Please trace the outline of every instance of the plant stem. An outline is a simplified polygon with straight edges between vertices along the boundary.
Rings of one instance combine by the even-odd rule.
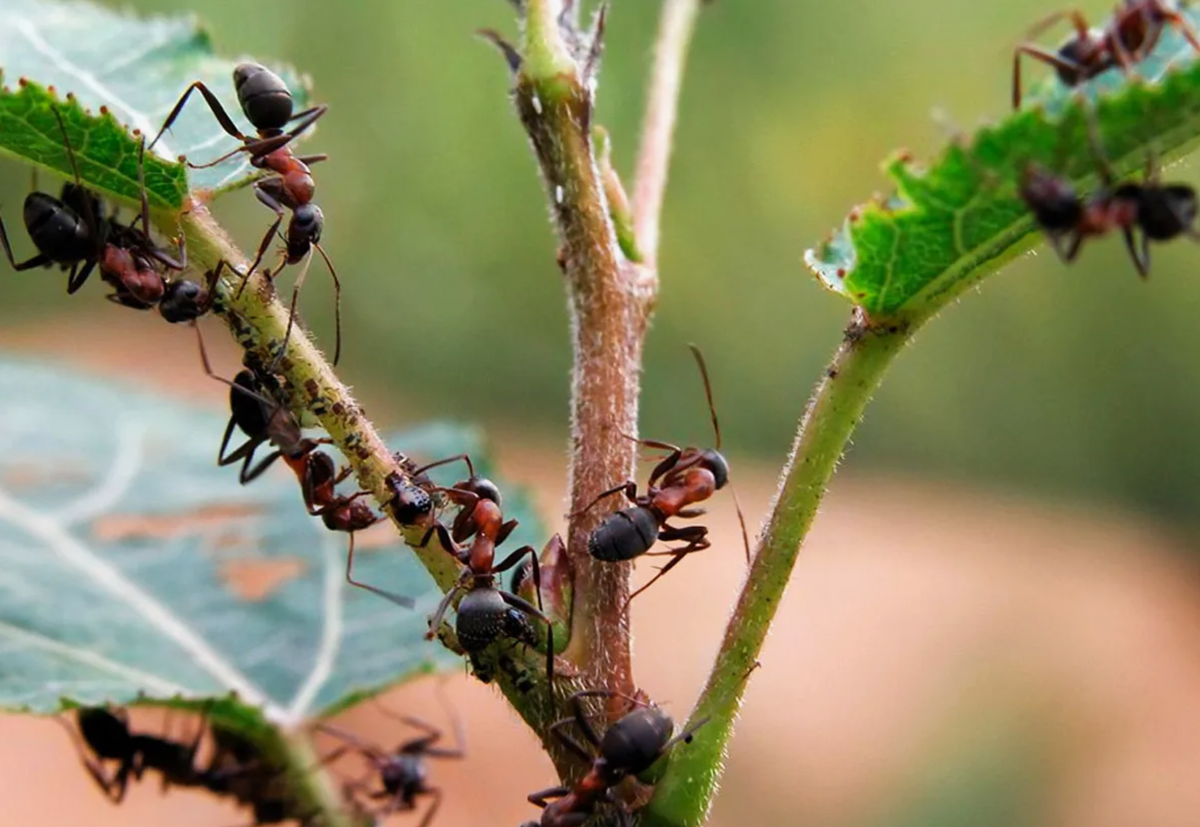
[[[364,813],[353,811],[347,807],[343,796],[336,787],[330,774],[320,768],[321,762],[308,733],[303,731],[295,731],[286,734],[282,740],[282,744],[295,797],[309,808],[319,808],[323,819],[312,823],[333,827],[365,827],[373,822]]]
[[[697,827],[705,822],[717,785],[725,751],[748,675],[753,668],[782,597],[802,543],[812,523],[840,457],[867,404],[889,366],[910,339],[916,325],[871,326],[857,313],[802,418],[789,461],[785,466],[767,530],[759,546],[708,681],[689,720],[689,727],[705,721],[691,744],[677,746],[640,823],[649,827]]]
[[[636,169],[633,209],[635,220],[635,236],[651,270],[656,270],[660,219],[676,120],[684,67],[692,35],[702,0],[665,0],[660,25]]]

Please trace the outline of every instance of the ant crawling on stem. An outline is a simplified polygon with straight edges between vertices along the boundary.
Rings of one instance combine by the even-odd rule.
[[[1027,56],[1052,66],[1060,81],[1068,87],[1076,87],[1115,67],[1129,74],[1135,63],[1147,57],[1158,43],[1165,28],[1171,26],[1181,31],[1193,49],[1200,53],[1200,38],[1176,4],[1168,0],[1123,0],[1104,29],[1092,29],[1080,10],[1075,9],[1057,12],[1038,22],[1027,32],[1026,37],[1035,37],[1050,26],[1064,19],[1070,20],[1076,32],[1054,52],[1034,43],[1022,43],[1014,49],[1012,99],[1014,109],[1019,109],[1022,98],[1021,57]]]
[[[422,547],[436,534],[442,547],[466,567],[460,579],[445,595],[429,621],[428,639],[435,637],[450,606],[461,591],[465,593],[458,605],[455,629],[459,645],[469,656],[476,673],[481,679],[491,673],[476,656],[500,638],[508,637],[534,647],[539,642],[528,618],[543,621],[547,626],[547,678],[552,686],[554,671],[554,646],[552,625],[541,606],[540,576],[536,551],[528,545],[514,551],[497,564],[495,560],[496,546],[503,542],[517,525],[517,520],[504,520],[498,487],[488,479],[477,476],[469,456],[462,454],[432,463],[413,472],[418,479],[430,468],[456,461],[463,461],[468,465],[469,478],[450,487],[436,489],[462,508],[450,528],[437,521],[427,531],[422,541]],[[537,606],[497,586],[496,577],[526,559],[530,559]],[[406,599],[372,586],[363,586],[383,597],[403,605]],[[469,546],[459,547],[469,539]]]
[[[699,349],[693,344],[690,348],[700,370],[714,430],[716,447],[712,449],[682,448],[668,443],[637,439],[638,444],[670,452],[654,468],[647,483],[646,494],[638,495],[635,481],[628,481],[601,493],[581,513],[585,512],[612,494],[623,493],[635,506],[608,515],[592,532],[588,542],[589,552],[595,559],[607,562],[627,561],[643,555],[672,557],[651,580],[631,594],[629,600],[646,590],[689,554],[709,548],[708,527],[699,525],[677,527],[667,524],[671,518],[693,518],[706,513],[703,509],[689,507],[710,498],[729,482],[729,465],[720,451],[721,435],[706,365]],[[662,552],[649,552],[654,542],[682,540],[687,545]],[[748,562],[750,558],[749,543],[741,510],[735,499]]]
[[[602,804],[619,806],[612,790],[627,777],[641,775],[680,742],[690,743],[696,731],[708,721],[704,719],[676,734],[674,720],[660,707],[605,690],[588,690],[575,693],[570,699],[574,715],[551,724],[549,731],[563,746],[590,765],[589,771],[574,786],[558,786],[531,793],[527,800],[544,810],[539,820],[528,822],[521,827],[580,827],[594,815]],[[581,700],[587,697],[624,698],[637,707],[613,723],[600,738],[587,716]],[[623,807],[618,810],[620,823],[625,827],[632,825],[632,815]],[[563,731],[572,723],[586,742],[587,747]]]
[[[166,118],[158,134],[150,144],[151,149],[176,120],[193,91],[199,91],[223,130],[243,145],[205,164],[188,166],[197,169],[213,166],[246,151],[251,165],[275,174],[255,182],[254,191],[258,200],[276,214],[276,219],[262,239],[253,263],[244,276],[238,295],[262,261],[288,210],[293,213],[284,236],[285,250],[279,266],[265,275],[273,280],[285,266],[309,259],[314,248],[324,259],[333,282],[335,294],[335,344],[333,364],[339,363],[341,348],[341,286],[335,268],[319,242],[323,228],[323,213],[313,201],[315,185],[309,165],[326,160],[326,154],[296,156],[290,146],[291,141],[311,127],[329,108],[324,104],[295,113],[293,97],[282,79],[265,67],[254,63],[243,63],[235,67],[233,77],[242,111],[258,133],[254,138],[240,131],[214,93],[201,81],[195,81],[187,88]],[[307,274],[307,260],[293,288],[288,326],[280,352],[281,359],[290,338],[299,294]],[[290,131],[283,131],[286,124],[299,121]]]

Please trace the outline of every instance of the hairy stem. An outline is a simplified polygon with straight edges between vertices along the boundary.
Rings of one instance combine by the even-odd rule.
[[[677,746],[640,823],[649,827],[697,827],[705,822],[719,778],[723,758],[748,675],[753,668],[789,580],[799,549],[812,523],[840,457],[867,404],[894,359],[910,339],[915,326],[905,325],[872,326],[856,315],[801,421],[789,461],[785,466],[767,530],[761,540],[708,681],[691,716],[689,726],[705,721],[691,744]]]
[[[652,270],[656,268],[660,221],[684,68],[693,30],[703,0],[665,0],[660,25],[636,169],[633,209],[636,239],[647,257],[647,263]]]

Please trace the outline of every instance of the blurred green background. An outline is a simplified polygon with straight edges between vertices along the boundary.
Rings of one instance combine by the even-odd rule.
[[[885,183],[877,163],[898,146],[928,157],[946,138],[933,110],[964,127],[1007,110],[1011,45],[1048,8],[1033,0],[981,3],[940,0],[808,2],[717,0],[702,18],[685,86],[678,140],[664,220],[661,304],[648,346],[642,429],[648,435],[680,442],[706,438],[701,391],[684,343],[698,342],[710,361],[729,448],[781,460],[812,384],[836,342],[849,308],[820,288],[801,265],[800,254]],[[292,62],[313,76],[315,98],[332,105],[307,151],[327,151],[332,159],[318,168],[318,200],[327,215],[326,244],[345,282],[345,378],[377,397],[387,394],[415,416],[448,416],[565,435],[569,361],[567,322],[546,207],[531,154],[507,99],[508,76],[495,52],[471,36],[483,25],[513,33],[511,8],[500,0],[396,0],[336,3],[313,0],[121,0],[139,12],[196,11],[211,29],[218,52]],[[1046,253],[1018,261],[927,329],[891,375],[856,439],[855,464],[953,477],[1061,496],[1113,501],[1195,527],[1200,478],[1200,362],[1193,311],[1200,306],[1199,253],[1185,242],[1157,250],[1153,279],[1139,284],[1117,240],[1091,244],[1069,269]],[[618,167],[630,171],[659,3],[615,0],[599,97],[599,119],[613,134]],[[5,279],[8,319],[121,312],[100,302],[66,301],[60,281],[37,273]],[[245,246],[256,244],[269,217],[247,192],[224,199],[218,210]],[[328,343],[331,323],[327,283],[315,272],[304,302],[306,317]],[[18,205],[29,180],[17,165],[1,163],[0,203]],[[1085,7],[1099,20],[1112,7],[1108,0]]]

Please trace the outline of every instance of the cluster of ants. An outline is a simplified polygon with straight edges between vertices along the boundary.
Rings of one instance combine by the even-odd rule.
[[[174,122],[194,90],[200,93],[224,131],[241,143],[203,168],[245,153],[252,166],[271,173],[254,184],[256,198],[276,213],[239,290],[261,264],[287,212],[291,211],[279,266],[263,271],[272,282],[284,266],[306,260],[314,248],[327,260],[338,297],[341,283],[319,242],[324,216],[313,202],[314,184],[309,166],[326,155],[295,156],[289,144],[328,110],[321,105],[293,115],[293,98],[281,78],[258,64],[241,64],[233,71],[238,100],[258,136],[243,135],[204,82],[190,84],[152,142],[141,141],[137,164],[142,211],[130,224],[104,214],[100,198],[84,188],[66,125],[58,108],[52,108],[74,176],[57,197],[34,190],[24,201],[24,224],[38,254],[18,263],[0,217],[0,242],[12,267],[19,271],[56,265],[68,272],[68,293],[78,292],[94,270],[112,290],[108,299],[129,309],[156,309],[168,322],[193,324],[219,301],[218,282],[227,265],[222,261],[199,282],[181,277],[188,261],[182,236],[173,255],[150,238],[149,204],[144,183],[144,154]],[[554,627],[543,609],[538,554],[527,545],[496,560],[496,550],[517,527],[516,519],[505,519],[499,487],[477,473],[469,455],[457,455],[417,467],[408,459],[385,482],[392,495],[386,507],[403,526],[427,526],[421,546],[434,539],[463,566],[463,575],[430,617],[428,638],[437,635],[457,597],[454,637],[480,680],[491,681],[491,664],[479,655],[499,639],[536,648],[541,642],[533,622],[546,624],[546,672],[552,696],[554,676]],[[133,731],[121,709],[80,708],[73,733],[89,774],[113,802],[122,800],[129,782],[152,770],[169,786],[198,788],[252,807],[255,825],[294,820],[314,825],[316,816],[296,799],[280,768],[248,741],[203,720],[194,738],[183,740]],[[219,465],[239,465],[239,482],[248,485],[281,458],[297,477],[306,509],[329,529],[349,534],[346,581],[411,609],[413,600],[354,578],[354,534],[385,518],[368,505],[366,491],[340,495],[337,489],[352,473],[320,448],[332,440],[305,436],[276,368],[291,333],[303,272],[293,291],[288,331],[279,354],[270,365],[248,352],[243,369],[230,381],[213,373],[201,338],[200,352],[205,372],[230,386],[230,418],[217,452]],[[615,563],[654,553],[671,557],[637,595],[690,554],[710,547],[705,525],[676,526],[668,521],[702,515],[696,506],[728,483],[729,465],[719,452],[720,434],[704,357],[695,349],[717,441],[717,449],[683,448],[660,441],[638,440],[645,447],[666,452],[652,471],[644,493],[630,480],[599,494],[586,510],[621,492],[632,504],[606,517],[589,536],[588,551],[598,560]],[[550,727],[565,748],[592,766],[575,786],[549,788],[528,797],[545,812],[533,827],[578,827],[602,805],[613,805],[626,824],[632,815],[616,803],[613,790],[625,777],[640,775],[677,742],[690,740],[696,727],[676,735],[671,717],[654,705],[603,690],[585,690],[571,697],[572,715]],[[420,824],[426,826],[437,811],[442,793],[426,781],[425,759],[462,757],[461,726],[454,749],[436,746],[442,733],[416,718],[401,719],[423,732],[389,754],[324,724],[319,728],[344,742],[324,763],[353,748],[367,757],[380,778],[380,789],[368,790],[362,781],[346,788],[383,804],[359,809],[375,822],[393,812],[413,809],[418,796],[434,798]],[[585,698],[623,697],[629,710],[600,736],[586,714]],[[464,461],[468,478],[449,487],[436,486],[426,474],[434,467]],[[213,745],[207,762],[198,762],[203,735],[210,730]],[[437,519],[436,511],[449,505],[459,508],[449,526]],[[649,551],[659,541],[681,543],[660,553]],[[509,590],[497,585],[500,574],[514,572]],[[334,361],[340,353],[340,315]],[[233,446],[235,429],[246,438]]]
[[[77,709],[75,727],[58,718],[73,739],[85,769],[107,798],[117,804],[123,800],[131,779],[140,782],[147,772],[158,773],[164,793],[170,787],[201,789],[251,809],[254,820],[248,827],[294,821],[305,827],[320,827],[323,812],[297,794],[287,767],[263,752],[255,742],[224,726],[208,725],[206,710],[194,735],[186,740],[134,731],[124,710],[95,707]],[[628,697],[633,708],[599,736],[582,702],[589,697],[623,697],[607,691],[580,691],[571,697],[572,715],[552,724],[549,731],[569,750],[591,767],[573,787],[557,786],[530,794],[529,801],[543,808],[542,818],[521,827],[579,827],[604,804],[612,807],[622,827],[632,827],[632,814],[618,803],[613,791],[625,778],[642,776],[678,742],[689,742],[704,720],[676,734],[673,719],[659,707]],[[419,718],[397,715],[381,707],[381,711],[419,732],[388,752],[328,724],[319,723],[313,728],[342,742],[336,749],[319,758],[317,766],[324,766],[353,751],[365,759],[370,768],[368,776],[343,782],[342,796],[360,823],[378,824],[392,814],[417,810],[423,797],[431,800],[417,827],[429,827],[442,803],[443,790],[429,783],[426,759],[464,759],[466,739],[460,719],[450,709],[455,739],[453,747],[439,746],[444,732]],[[212,743],[206,761],[199,760],[206,732]],[[565,732],[574,724],[578,738]]]
[[[1195,223],[1198,211],[1196,190],[1183,183],[1165,184],[1158,179],[1153,156],[1149,156],[1142,181],[1117,183],[1110,167],[1092,112],[1087,112],[1089,137],[1100,175],[1101,186],[1083,197],[1069,181],[1038,164],[1029,164],[1023,172],[1018,192],[1058,255],[1067,264],[1076,258],[1085,240],[1120,230],[1137,272],[1144,280],[1150,272],[1150,241],[1168,241],[1183,235],[1200,239]],[[1105,27],[1094,30],[1078,10],[1059,12],[1044,19],[1031,30],[1032,35],[1063,19],[1071,21],[1075,33],[1053,52],[1033,43],[1020,44],[1014,52],[1013,79],[1013,107],[1018,109],[1021,103],[1021,58],[1026,55],[1052,66],[1063,85],[1073,88],[1114,68],[1130,74],[1138,61],[1150,55],[1169,26],[1179,30],[1193,49],[1200,53],[1200,39],[1180,9],[1168,0],[1124,0]]]
[[[546,626],[546,674],[552,690],[555,662],[554,625],[543,609],[538,554],[526,545],[496,561],[496,550],[512,533],[518,521],[505,518],[499,488],[477,473],[469,455],[458,455],[417,467],[408,460],[385,481],[392,495],[386,507],[403,526],[427,526],[421,546],[434,539],[463,566],[462,576],[430,617],[428,637],[436,636],[457,597],[454,637],[480,679],[491,680],[491,666],[479,656],[499,640],[539,647],[535,621]],[[112,289],[109,300],[132,309],[156,308],[169,323],[194,322],[215,306],[223,261],[200,282],[181,277],[188,263],[182,237],[174,254],[152,242],[143,171],[144,139],[138,161],[142,212],[128,225],[103,214],[101,200],[83,186],[63,116],[53,109],[74,175],[57,197],[35,190],[24,201],[24,224],[38,253],[22,263],[15,259],[1,218],[0,243],[15,270],[57,265],[68,272],[68,293],[79,291],[94,269]],[[281,768],[249,741],[202,719],[199,731],[188,741],[135,732],[122,711],[91,707],[77,711],[77,729],[70,728],[90,775],[110,799],[120,802],[130,781],[156,771],[165,786],[195,787],[251,807],[255,826],[293,820],[309,826],[318,817],[297,800]],[[327,156],[293,154],[290,144],[328,110],[323,104],[294,114],[293,97],[280,77],[258,64],[240,64],[233,73],[238,99],[257,136],[243,134],[205,83],[193,82],[172,109],[154,142],[173,124],[194,90],[200,93],[223,130],[241,143],[204,168],[245,153],[251,165],[269,174],[254,184],[255,197],[276,214],[239,289],[261,265],[274,239],[281,235],[285,245],[278,266],[263,272],[272,283],[285,266],[308,261],[314,248],[326,260],[340,306],[340,281],[319,241],[324,223],[309,166]],[[297,477],[306,509],[332,530],[349,534],[346,581],[409,609],[411,599],[353,578],[354,534],[383,519],[366,503],[367,493],[339,494],[337,488],[351,475],[319,447],[332,440],[306,437],[272,365],[247,355],[244,369],[231,381],[214,375],[201,342],[204,370],[230,386],[230,419],[218,451],[219,465],[240,464],[239,481],[250,484],[281,457]],[[702,721],[677,734],[673,720],[657,706],[605,690],[584,690],[570,697],[571,715],[551,725],[550,733],[591,768],[578,782],[530,794],[543,815],[522,827],[579,827],[602,808],[611,808],[623,826],[634,818],[613,792],[624,779],[641,775],[678,743],[690,741]],[[707,526],[670,523],[704,514],[698,506],[729,482],[707,370],[700,352],[694,348],[716,435],[716,448],[681,447],[653,440],[636,440],[644,447],[665,452],[652,471],[643,494],[631,480],[601,492],[585,510],[618,493],[632,505],[608,515],[589,536],[588,551],[597,561],[620,562],[655,554],[670,558],[634,598],[692,553],[710,547]],[[1092,119],[1088,122],[1103,184],[1085,198],[1062,178],[1035,164],[1026,168],[1019,193],[1063,260],[1073,261],[1085,239],[1121,229],[1137,271],[1144,277],[1149,271],[1149,243],[1196,233],[1196,191],[1188,185],[1159,183],[1150,164],[1142,182],[1116,183]],[[1168,0],[1124,0],[1106,27],[1092,30],[1078,11],[1058,13],[1036,25],[1034,32],[1068,18],[1076,33],[1055,52],[1025,42],[1014,53],[1013,103],[1021,103],[1021,57],[1028,56],[1052,65],[1062,83],[1074,87],[1114,67],[1127,72],[1152,51],[1168,26],[1179,29],[1198,52],[1200,41],[1180,11]],[[420,796],[433,799],[419,826],[429,825],[441,802],[441,791],[428,784],[425,759],[464,757],[462,727],[455,718],[456,746],[438,746],[442,732],[417,718],[399,718],[422,733],[388,753],[323,723],[317,728],[343,742],[322,764],[353,750],[366,757],[380,785],[372,790],[364,780],[346,785],[347,795],[384,803],[359,809],[372,822],[415,807]],[[587,715],[585,699],[621,697],[629,709],[600,735]],[[449,487],[436,486],[426,474],[434,467],[464,461],[469,477]],[[293,289],[288,327],[278,358],[283,356],[293,323],[303,271]],[[198,761],[204,732],[211,732],[212,747],[207,762]],[[447,527],[436,514],[449,505],[459,509]],[[514,571],[509,590],[496,584],[500,574]],[[339,309],[334,361],[341,355]],[[682,544],[652,553],[657,541]],[[246,440],[231,449],[235,428]]]

